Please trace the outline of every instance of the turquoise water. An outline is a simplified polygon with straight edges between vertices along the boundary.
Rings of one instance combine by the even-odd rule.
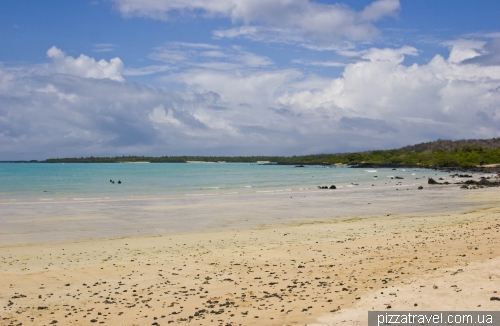
[[[451,182],[457,182],[446,173],[420,169],[382,169],[370,170],[336,167],[308,166],[300,169],[290,166],[224,163],[204,164],[78,164],[0,163],[0,244],[29,243],[40,241],[62,241],[66,240],[209,231],[260,227],[274,224],[325,221],[354,217],[394,214],[428,215],[471,206],[463,197],[468,193],[457,186],[427,186],[427,177],[442,178]],[[337,190],[319,190],[317,186],[328,186],[337,185]],[[423,185],[425,190],[418,190],[418,185]],[[397,176],[405,179],[390,179]]]
[[[397,180],[390,180],[391,175],[405,177],[405,184],[412,180],[419,182],[425,181],[425,175],[436,174],[432,171],[413,169],[387,169],[367,170],[338,167],[309,166],[302,168],[296,168],[292,166],[263,165],[243,163],[183,164],[128,164],[124,163],[110,164],[84,164],[4,163],[0,166],[0,199],[6,200],[19,199],[53,199],[106,198],[110,197],[179,195],[200,194],[282,191],[311,188],[315,190],[318,185],[329,185],[334,184],[338,187],[350,187],[352,183],[360,185],[383,184],[395,184]],[[114,184],[110,183],[110,179],[115,180]],[[122,183],[118,184],[119,179]]]

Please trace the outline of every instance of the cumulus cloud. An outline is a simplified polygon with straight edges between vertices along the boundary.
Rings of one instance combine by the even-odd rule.
[[[367,60],[347,65],[341,78],[336,78],[321,90],[314,91],[306,90],[295,92],[288,92],[278,99],[282,106],[289,107],[296,112],[304,112],[322,108],[341,122],[341,127],[349,129],[357,128],[369,130],[374,128],[380,131],[405,132],[399,136],[420,139],[425,135],[446,138],[494,137],[499,135],[499,131],[485,125],[477,117],[496,116],[500,113],[500,66],[484,67],[472,63],[466,64],[456,62],[452,50],[449,59],[437,55],[427,64],[406,66],[402,64],[404,55],[417,55],[416,49],[408,47],[397,49],[370,49],[362,57]],[[447,128],[441,128],[444,123]]]
[[[458,60],[456,47],[465,47],[464,41],[451,46],[449,57],[437,55],[425,64],[405,65],[404,56],[418,55],[419,51],[412,47],[373,49],[351,53],[353,62],[346,65],[340,77],[334,78],[321,77],[296,69],[282,69],[258,61],[248,68],[244,50],[240,48],[228,48],[205,45],[179,44],[165,47],[182,52],[182,69],[168,70],[156,82],[166,84],[175,83],[183,86],[174,91],[161,87],[144,86],[108,78],[89,78],[86,73],[39,74],[25,69],[0,68],[0,155],[7,159],[97,155],[240,155],[271,154],[286,155],[396,147],[439,138],[480,138],[499,137],[500,115],[500,65],[468,61],[488,54],[486,44],[476,44],[473,49],[480,55],[468,59]],[[222,64],[228,58],[237,69],[220,69],[209,65]],[[54,50],[56,56],[67,57]],[[207,58],[205,62],[199,63],[201,57]]]
[[[125,16],[140,16],[166,20],[170,19],[173,13],[179,13],[204,16],[205,17],[228,17],[236,24],[244,24],[242,26],[225,30],[215,31],[214,36],[219,37],[238,37],[243,36],[253,39],[286,42],[295,41],[307,43],[312,40],[324,43],[339,43],[346,39],[359,40],[369,40],[378,34],[378,30],[372,23],[386,17],[396,15],[400,8],[399,0],[377,0],[358,12],[343,4],[328,4],[307,0],[279,0],[275,1],[261,0],[246,1],[236,0],[223,0],[219,1],[201,0],[190,1],[170,0],[150,0],[146,1],[130,0],[113,0],[118,10]],[[272,38],[266,37],[272,35]]]
[[[468,58],[464,58],[464,63],[475,64],[486,66],[491,66],[500,65],[500,38],[496,38],[484,44],[478,52],[474,53],[475,55],[471,56]]]
[[[109,62],[103,59],[96,61],[95,59],[82,54],[78,58],[74,58],[65,54],[63,51],[54,46],[47,51],[47,56],[53,61],[54,69],[59,73],[89,78],[102,79],[106,78],[113,80],[122,81],[124,80],[121,75],[124,69],[123,62],[117,57],[110,60]]]

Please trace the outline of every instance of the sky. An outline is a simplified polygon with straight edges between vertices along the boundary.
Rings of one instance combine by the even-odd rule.
[[[140,155],[151,156],[202,155],[210,156],[297,155],[388,149],[440,139],[492,138],[500,135],[500,3],[496,0],[374,0],[331,1],[319,0],[56,0],[49,1],[9,0],[0,2],[0,160],[25,160],[63,157]]]

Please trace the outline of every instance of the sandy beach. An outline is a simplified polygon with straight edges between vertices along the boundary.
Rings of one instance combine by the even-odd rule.
[[[351,215],[329,219],[327,214],[317,219],[222,230],[171,234],[131,236],[116,238],[68,239],[52,242],[34,240],[21,243],[2,243],[0,250],[0,325],[7,325],[176,325],[180,324],[205,325],[366,325],[368,310],[500,310],[500,301],[491,298],[500,297],[500,188],[462,190],[458,199],[463,205],[432,213],[432,208],[413,214],[404,214],[393,207],[391,211],[399,213],[382,214],[384,201],[371,203],[373,214]],[[405,194],[407,200],[418,200],[422,192],[413,191]]]

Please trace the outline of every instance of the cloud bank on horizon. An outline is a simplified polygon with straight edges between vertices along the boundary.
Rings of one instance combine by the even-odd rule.
[[[306,0],[221,0],[217,1],[199,0],[113,0],[113,6],[95,1],[88,7],[101,6],[103,12],[129,24],[141,24],[145,33],[155,33],[160,41],[148,48],[143,56],[119,49],[128,45],[140,46],[145,41],[131,33],[104,42],[90,38],[87,53],[76,52],[64,38],[51,40],[39,57],[29,62],[0,58],[0,160],[42,159],[51,157],[133,155],[292,155],[391,148],[437,139],[488,138],[500,136],[500,31],[469,30],[447,38],[429,37],[431,31],[415,32],[415,28],[395,28],[385,25],[404,20],[405,5],[396,0],[367,1],[357,8],[340,3]],[[167,26],[176,32],[164,35],[148,26]],[[179,33],[184,27],[204,31],[201,36]]]

